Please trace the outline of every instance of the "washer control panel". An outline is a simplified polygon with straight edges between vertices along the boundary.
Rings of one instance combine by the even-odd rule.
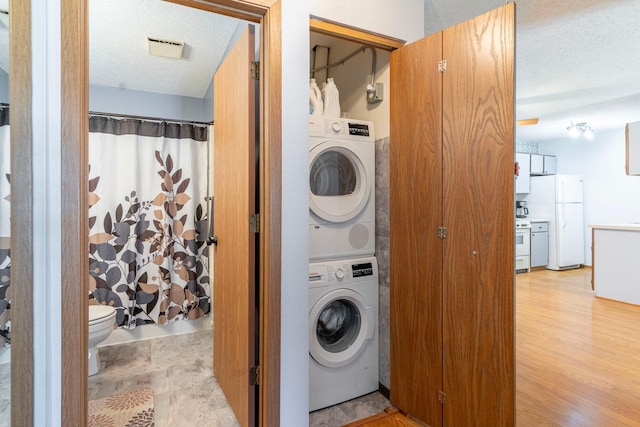
[[[370,263],[354,264],[352,266],[353,277],[359,277],[372,276],[373,274],[373,268],[372,263],[368,262]]]
[[[378,280],[378,269],[375,257],[366,257],[368,258],[345,260],[339,260],[323,262],[310,263],[309,268],[309,286],[314,287],[342,285],[352,283],[367,282],[373,280]]]

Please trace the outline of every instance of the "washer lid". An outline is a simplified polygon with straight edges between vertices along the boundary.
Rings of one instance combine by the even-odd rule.
[[[105,305],[89,305],[89,324],[97,323],[111,316],[115,316],[115,308],[111,306]]]

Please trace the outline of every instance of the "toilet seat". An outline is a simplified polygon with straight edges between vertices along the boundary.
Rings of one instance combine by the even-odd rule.
[[[99,323],[103,322],[109,318],[115,316],[116,312],[114,307],[105,305],[89,305],[89,326]]]

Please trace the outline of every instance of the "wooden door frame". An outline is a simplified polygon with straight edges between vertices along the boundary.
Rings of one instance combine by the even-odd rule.
[[[78,278],[88,276],[86,252],[88,245],[87,215],[77,213],[88,212],[87,188],[88,158],[88,0],[61,0],[61,121],[63,158],[61,175],[62,217],[62,242],[61,291],[65,297],[65,303],[61,308],[62,328],[62,425],[86,426],[88,414],[88,386],[87,337],[88,331],[87,286],[78,286]],[[259,291],[260,309],[260,360],[259,425],[270,426],[280,424],[280,377],[281,219],[281,62],[281,4],[279,0],[170,0],[176,3],[255,22],[261,24],[260,147],[260,210],[261,214]],[[12,228],[13,282],[23,285],[13,290],[14,303],[14,322],[20,330],[12,350],[12,390],[17,399],[12,399],[12,413],[20,419],[20,426],[33,425],[33,310],[31,306],[33,287],[32,271],[33,253],[30,243],[32,239],[33,184],[31,55],[23,53],[31,51],[31,9],[29,1],[12,3],[11,57],[12,147],[12,168],[22,171],[12,177]],[[20,243],[16,238],[20,229]]]
[[[11,425],[18,427],[33,425],[34,392],[33,379],[33,300],[33,248],[30,244],[33,240],[33,203],[32,194],[33,176],[32,92],[32,74],[31,55],[24,52],[31,52],[31,1],[18,2],[13,1],[11,5],[10,22],[10,77],[9,81],[10,107],[11,171],[21,171],[20,175],[12,172],[11,181],[12,196],[11,205],[11,281],[22,285],[11,287],[12,333],[11,360]]]

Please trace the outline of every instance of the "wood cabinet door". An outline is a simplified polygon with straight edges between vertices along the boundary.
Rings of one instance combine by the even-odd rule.
[[[241,426],[255,426],[255,386],[250,383],[249,370],[256,364],[255,347],[256,338],[255,317],[256,308],[255,293],[256,266],[255,235],[250,231],[249,218],[255,211],[256,188],[255,165],[255,81],[251,78],[250,65],[254,58],[255,46],[255,28],[250,24],[240,37],[216,73],[214,79],[214,190],[215,204],[214,227],[219,242],[214,248],[213,314],[214,318],[214,373]]]
[[[447,425],[507,426],[515,424],[514,277],[514,51],[515,4],[509,4],[445,30],[443,34],[443,56],[447,61],[447,69],[443,76],[443,196],[444,224],[448,231],[444,244],[443,279],[443,318],[444,390],[447,396],[443,409]]]
[[[480,426],[511,425],[515,424],[514,287],[514,7],[513,3],[394,51],[391,55],[390,221],[391,301],[391,403],[431,426]],[[438,72],[438,62],[446,59],[446,71]],[[439,236],[439,227],[444,227],[446,235]]]
[[[442,119],[441,100],[442,92],[441,75],[438,71],[438,62],[441,58],[442,42],[441,32],[391,52],[391,70],[390,201],[390,240],[391,288],[390,292],[391,364],[391,402],[407,413],[435,427],[442,425],[442,409],[438,393],[442,388],[442,331],[441,327],[442,277],[442,241],[438,236],[438,227],[442,225]]]

